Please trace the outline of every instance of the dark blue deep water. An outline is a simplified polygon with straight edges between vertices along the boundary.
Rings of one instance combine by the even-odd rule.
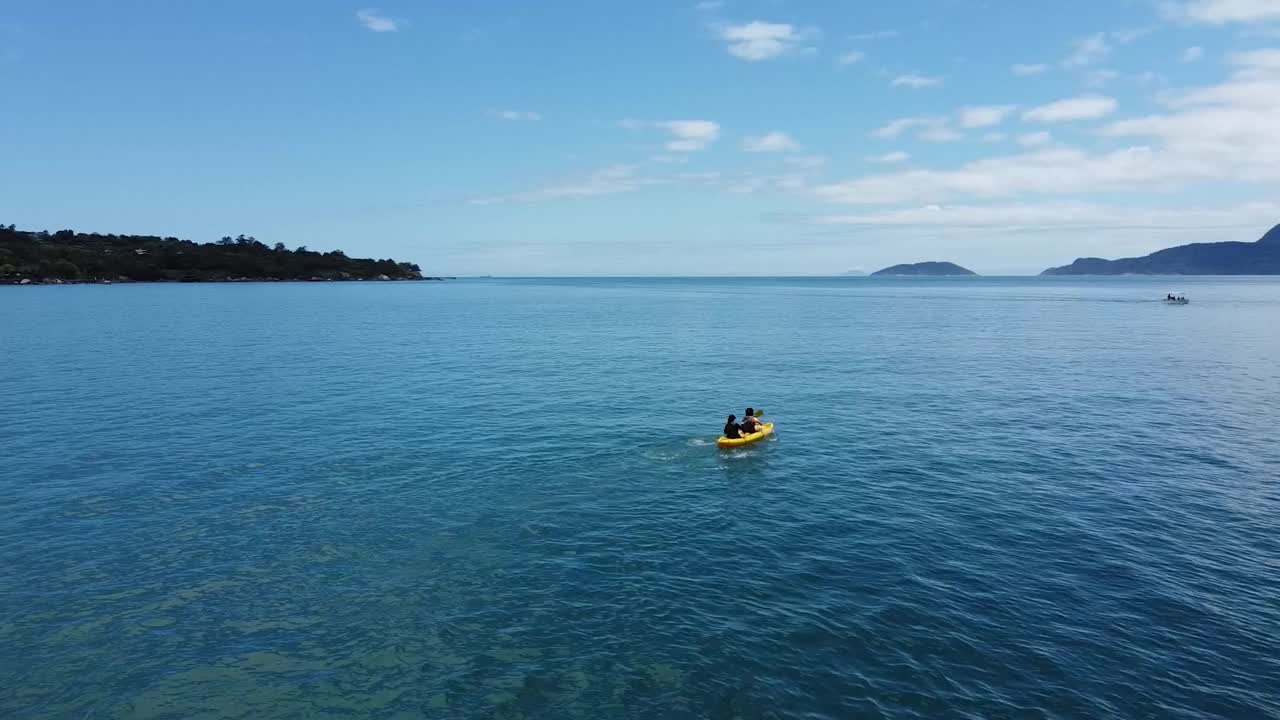
[[[1280,279],[1031,279],[957,280],[579,280],[0,288],[0,718],[26,718],[707,718],[1273,718],[1280,714]],[[713,446],[725,414],[762,406],[778,428],[771,441],[729,453]],[[1193,304],[1177,308],[1157,302],[1168,291],[1187,291]]]

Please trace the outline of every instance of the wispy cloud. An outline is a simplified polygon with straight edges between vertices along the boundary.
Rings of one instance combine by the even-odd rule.
[[[676,120],[657,123],[658,126],[664,129],[672,136],[665,146],[669,152],[690,152],[703,150],[718,139],[720,135],[720,126],[716,122],[704,120]]]
[[[1038,147],[1046,145],[1052,142],[1052,134],[1046,131],[1039,131],[1020,135],[1016,140],[1018,144],[1027,147]]]
[[[1101,118],[1117,110],[1118,104],[1114,98],[1094,95],[1087,95],[1061,100],[1031,109],[1022,115],[1025,121],[1052,123]]]
[[[783,131],[772,131],[762,136],[745,138],[742,145],[744,151],[756,153],[793,152],[800,149],[800,144]]]
[[[1045,64],[1016,64],[1011,67],[1011,72],[1014,76],[1021,77],[1028,77],[1042,74],[1048,70],[1049,66]]]
[[[793,155],[784,160],[789,165],[800,170],[816,170],[826,165],[827,158],[821,155]]]
[[[1073,203],[1046,203],[1011,205],[932,205],[872,213],[819,216],[812,221],[827,225],[857,225],[883,227],[906,226],[1037,229],[1044,230],[1070,228],[1145,229],[1195,228],[1220,229],[1266,227],[1280,212],[1280,205],[1273,203],[1254,203],[1225,208],[1159,208],[1109,207],[1095,204]]]
[[[1103,87],[1119,77],[1119,73],[1113,70],[1103,68],[1090,71],[1084,76],[1084,86],[1091,88],[1099,88]]]
[[[356,12],[356,18],[365,28],[373,32],[385,33],[386,32],[397,32],[400,28],[400,21],[391,18],[381,13],[381,11],[375,8],[369,8],[360,10]]]
[[[498,110],[494,111],[490,111],[489,115],[498,119],[510,121],[537,121],[543,119],[540,113],[529,111],[505,110]]]
[[[816,196],[835,202],[869,205],[948,202],[956,198],[983,198],[1066,195],[1178,189],[1196,183],[1216,181],[1271,187],[1280,179],[1280,135],[1274,130],[1280,113],[1280,49],[1238,53],[1229,59],[1234,68],[1229,79],[1217,84],[1186,90],[1163,99],[1167,112],[1113,122],[1098,131],[1103,137],[1132,140],[1132,146],[1099,152],[1068,146],[1051,146],[1009,155],[981,158],[950,169],[923,169],[868,175],[816,187]],[[1109,103],[1095,103],[1089,112],[1085,103],[1074,109],[1065,101],[1035,115],[1046,120],[1103,115],[1113,110]]]
[[[1010,115],[1018,108],[1014,105],[994,105],[990,106],[973,106],[962,108],[959,112],[959,123],[961,127],[971,129],[989,127],[1001,124]]]
[[[1095,33],[1095,34],[1082,38],[1074,42],[1072,52],[1063,62],[1064,67],[1081,67],[1097,63],[1106,58],[1112,49],[1105,33]]]
[[[1191,23],[1215,25],[1223,25],[1237,23],[1243,24],[1273,21],[1280,21],[1280,4],[1274,0],[1183,0],[1166,2],[1164,8],[1166,15],[1175,19]]]
[[[633,131],[656,128],[666,132],[670,136],[664,146],[668,153],[685,153],[703,150],[720,138],[721,126],[714,121],[704,120],[676,120],[653,122],[632,118],[626,118],[617,122],[617,126],[625,130]]]
[[[926,127],[944,120],[937,118],[916,116],[896,119],[877,129],[872,132],[872,136],[882,139],[895,139],[903,134],[916,128]]]
[[[803,40],[803,34],[792,24],[753,21],[745,24],[724,26],[719,29],[720,38],[727,43],[728,53],[745,61],[761,61],[777,57],[796,49]]]
[[[1192,63],[1197,62],[1203,58],[1204,53],[1203,48],[1197,46],[1186,48],[1182,54],[1181,58],[1183,63]]]
[[[918,138],[923,141],[935,143],[946,143],[958,141],[963,139],[964,135],[954,129],[946,122],[942,122],[928,127],[924,129],[918,134]]]
[[[1017,107],[1013,105],[994,105],[990,106],[971,106],[959,109],[953,117],[940,115],[930,116],[914,116],[895,119],[872,131],[871,136],[882,139],[895,139],[909,133],[914,133],[919,140],[938,143],[952,142],[963,139],[964,135],[953,126],[953,122],[963,129],[974,129],[990,127],[1000,124],[1016,111]]]
[[[873,131],[871,136],[882,139],[895,139],[909,132],[915,132],[917,139],[928,142],[941,143],[956,141],[962,139],[963,135],[951,127],[949,118],[942,116],[917,116],[896,119]]]
[[[1065,194],[1108,190],[1134,185],[1151,178],[1154,171],[1152,152],[1149,148],[1137,148],[1101,155],[1091,155],[1075,148],[1037,149],[1032,152],[977,160],[952,170],[921,169],[883,175],[868,176],[815,188],[818,196],[831,201],[852,204],[883,205],[916,202],[940,202],[959,197],[999,198],[1030,194]]]
[[[643,178],[637,174],[637,167],[633,165],[612,165],[593,172],[584,177],[572,180],[554,183],[528,191],[499,195],[472,198],[468,202],[473,205],[488,205],[510,203],[524,203],[545,200],[568,200],[630,192],[649,185],[658,184],[663,181],[650,178]]]
[[[877,163],[888,164],[895,164],[905,162],[911,158],[910,154],[904,151],[896,151],[868,158],[868,161]]]
[[[837,66],[844,67],[858,63],[866,58],[866,53],[857,50],[844,53],[837,59]]]
[[[887,39],[894,39],[901,36],[901,32],[894,30],[881,30],[852,34],[849,37],[854,40],[861,41],[865,41]]]
[[[1072,68],[1080,68],[1097,64],[1109,57],[1116,47],[1130,44],[1151,32],[1150,28],[1135,29],[1096,33],[1078,39],[1073,43],[1071,52],[1062,62],[1063,67]]]
[[[941,86],[944,82],[941,77],[931,76],[925,76],[917,74],[906,74],[895,77],[890,84],[894,87],[907,87],[915,89],[927,88]]]

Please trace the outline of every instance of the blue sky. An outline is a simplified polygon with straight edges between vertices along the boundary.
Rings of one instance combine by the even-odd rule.
[[[987,274],[1031,273],[1084,256],[1118,257],[1191,241],[1255,239],[1280,220],[1280,0],[901,0],[895,3],[764,0],[542,3],[294,0],[187,3],[132,0],[0,1],[0,221],[35,228],[173,235],[204,241],[245,232],[271,243],[411,260],[436,274],[828,274],[922,260],[950,260]]]

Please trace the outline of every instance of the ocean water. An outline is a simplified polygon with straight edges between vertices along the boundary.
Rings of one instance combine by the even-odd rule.
[[[0,718],[712,718],[1278,718],[1280,703],[1280,279],[527,280],[432,283],[157,285],[0,288]],[[713,446],[725,414],[759,406],[778,427],[770,441],[726,453]],[[1157,302],[1168,291],[1187,291],[1191,306]]]

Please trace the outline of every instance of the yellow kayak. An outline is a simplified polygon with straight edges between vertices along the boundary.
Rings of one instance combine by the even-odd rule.
[[[763,424],[761,429],[757,432],[749,434],[737,439],[730,439],[724,436],[719,437],[717,441],[718,448],[731,448],[750,444],[758,441],[772,434],[775,423],[769,422]]]

